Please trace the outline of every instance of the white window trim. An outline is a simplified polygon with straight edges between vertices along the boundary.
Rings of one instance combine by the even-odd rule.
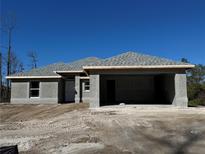
[[[90,92],[90,87],[90,81],[85,81],[84,83],[84,87],[83,86],[84,92]],[[87,87],[89,87],[89,90],[84,89]],[[85,83],[88,82],[89,84],[89,85],[86,85]]]
[[[40,98],[40,92],[41,82],[37,80],[31,80],[29,83],[29,98],[32,99],[36,99]],[[39,92],[39,96],[35,97],[31,96],[31,92],[30,94],[31,90],[38,90]],[[31,82],[39,82],[39,88],[30,88],[31,84]]]

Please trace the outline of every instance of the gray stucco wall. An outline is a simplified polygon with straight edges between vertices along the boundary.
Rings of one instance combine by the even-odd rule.
[[[16,99],[24,99],[29,97],[29,92],[28,94],[29,88],[29,83],[27,81],[23,81],[15,82],[17,81],[12,81],[11,84],[11,100]]]
[[[147,76],[146,74],[146,80],[144,79],[143,72],[137,73],[133,71],[129,72],[123,71],[125,72],[114,72],[115,77],[112,76],[111,72],[90,72],[90,92],[86,92],[83,90],[85,80],[80,81],[80,76],[75,76],[75,88],[76,92],[75,97],[75,102],[78,103],[81,101],[86,102],[90,102],[90,107],[100,107],[100,100],[106,101],[106,92],[101,93],[100,89],[106,89],[106,85],[105,83],[106,79],[116,79],[116,95],[117,101],[122,102],[125,100],[133,99],[137,100],[138,99],[145,99],[149,100],[153,99],[154,88],[153,87],[153,75]],[[29,98],[29,84],[30,80],[12,80],[11,85],[11,103],[37,103],[54,104],[60,102],[64,100],[64,83],[62,79],[40,79],[40,94],[39,98]],[[163,72],[165,77],[163,78],[162,82],[164,82],[167,99],[169,101],[175,106],[183,107],[187,107],[188,100],[187,96],[186,75],[184,69],[175,73],[172,72],[168,73]],[[135,75],[131,77],[124,77],[116,76],[117,74],[124,75]],[[101,73],[105,74],[109,76],[101,80],[102,75]],[[146,90],[146,93],[141,91]],[[137,87],[132,85],[138,85]],[[136,76],[140,74],[140,76]],[[119,88],[124,87],[126,88]],[[135,91],[135,93],[132,92]]]
[[[40,83],[40,87],[39,98],[30,98],[29,93],[30,80],[13,80],[11,83],[11,103],[15,104],[15,103],[19,104],[20,103],[38,103],[53,104],[58,103],[59,99],[58,91],[59,85],[60,80],[56,79],[42,79],[37,81],[41,82]]]
[[[98,74],[90,74],[90,107],[99,107],[100,105],[100,75]]]
[[[166,70],[154,72],[141,72],[129,71],[131,72],[123,71],[113,71],[115,72],[107,71],[102,71],[100,72],[96,71],[90,72],[90,100],[90,106],[93,107],[99,107],[100,105],[100,101],[104,99],[104,102],[106,97],[106,92],[102,93],[101,94],[100,89],[102,89],[106,88],[106,84],[105,83],[101,83],[99,82],[104,82],[103,80],[101,81],[99,77],[105,75],[103,74],[110,75],[120,75],[118,74],[125,75],[137,75],[148,74],[152,74],[152,73],[156,75],[159,74],[163,74],[163,80],[162,80],[166,96],[166,100],[171,104],[174,106],[183,107],[187,107],[188,101],[187,96],[186,75],[185,70],[183,69],[178,69],[176,70]],[[148,82],[150,86],[150,92],[146,94],[148,95],[146,96],[152,99],[152,92],[153,88],[152,87],[152,82],[150,78],[150,82]],[[117,90],[118,100],[123,97],[123,91],[121,91],[117,88],[115,88],[119,90]],[[144,85],[139,83],[140,87],[144,87],[142,86]],[[132,88],[130,89],[137,90],[137,88],[136,88]],[[124,84],[122,83],[124,82],[120,83],[117,82],[117,84]],[[138,81],[133,81],[133,82],[137,82]],[[131,80],[131,81],[128,82],[132,82],[132,79]],[[146,88],[146,84],[145,82],[145,86]],[[127,86],[128,88],[129,90],[129,86]],[[122,98],[125,99],[127,98]]]
[[[77,75],[75,77],[75,103],[80,103],[81,100],[80,95],[81,97],[80,86],[80,77],[81,76]]]
[[[174,105],[180,107],[187,107],[188,105],[187,90],[187,81],[186,74],[182,73],[180,74],[175,74],[174,81],[175,79],[175,96],[173,102]]]

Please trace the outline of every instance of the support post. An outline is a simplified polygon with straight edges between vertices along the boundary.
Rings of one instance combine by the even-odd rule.
[[[100,107],[100,75],[98,74],[91,74],[90,77],[90,107],[93,108]]]
[[[81,101],[80,96],[80,77],[81,76],[77,75],[75,77],[75,103],[80,103],[80,99]]]
[[[181,107],[188,107],[187,89],[187,85],[186,74],[175,74],[175,79],[174,77],[175,83],[175,96],[173,104],[176,106]]]

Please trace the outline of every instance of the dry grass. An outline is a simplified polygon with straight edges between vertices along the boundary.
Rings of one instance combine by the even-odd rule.
[[[66,104],[48,105],[30,105],[32,104],[24,105],[5,104],[1,104],[0,107],[0,123],[6,122],[10,122],[25,121],[37,119],[42,119],[55,117],[67,112],[69,112],[75,110],[79,110],[86,109],[90,106],[89,105],[88,103],[81,103],[77,104],[71,103],[73,104]]]

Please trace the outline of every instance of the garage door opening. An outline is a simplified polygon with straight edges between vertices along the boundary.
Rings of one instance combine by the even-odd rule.
[[[165,74],[155,75],[151,74],[153,75],[101,75],[100,84],[100,106],[115,105],[122,104],[120,103],[129,104],[141,104],[158,105],[156,104],[164,105],[168,105],[172,104],[174,97],[175,93],[174,80],[174,74]]]

